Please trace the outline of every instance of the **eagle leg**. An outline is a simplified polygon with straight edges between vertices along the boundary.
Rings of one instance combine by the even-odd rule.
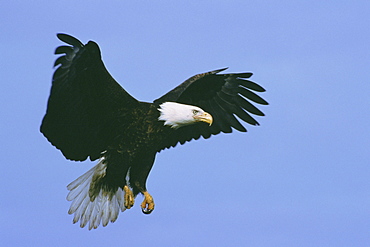
[[[134,202],[134,195],[131,189],[126,185],[125,185],[123,189],[124,189],[125,194],[124,195],[124,204],[125,208],[130,209],[132,206],[133,208]]]
[[[154,203],[153,197],[146,191],[144,192],[142,192],[144,196],[144,200],[143,201],[141,204],[142,212],[145,214],[150,214],[154,209],[155,204]]]

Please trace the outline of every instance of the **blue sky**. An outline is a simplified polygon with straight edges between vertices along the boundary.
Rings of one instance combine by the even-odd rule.
[[[370,6],[368,1],[206,1],[137,1],[130,3],[123,1],[8,1],[0,7],[1,101],[1,168],[0,235],[2,246],[287,246],[366,246],[370,244],[370,141],[369,113],[370,71],[370,33],[368,25]],[[261,127],[246,126],[249,132],[218,135],[207,140],[200,140],[162,152],[158,155],[147,185],[156,202],[156,210],[148,216],[142,214],[138,204],[120,215],[117,221],[107,227],[91,231],[72,224],[72,216],[67,214],[68,206],[66,185],[85,172],[96,163],[67,161],[38,131],[41,120],[45,112],[55,58],[54,49],[61,44],[54,35],[59,32],[69,33],[83,41],[94,40],[100,45],[105,63],[109,71],[124,88],[139,100],[150,101],[162,95],[192,75],[228,66],[230,72],[254,72],[252,79],[267,89],[263,96],[271,105],[261,108],[267,116],[259,119]]]

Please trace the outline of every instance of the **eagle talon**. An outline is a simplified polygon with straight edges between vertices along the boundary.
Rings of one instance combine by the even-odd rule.
[[[125,194],[124,195],[124,204],[125,208],[130,209],[132,206],[133,208],[134,202],[134,195],[133,193],[127,185],[125,185],[123,189],[124,189]]]
[[[146,191],[144,193],[143,191],[144,198],[143,202],[141,204],[141,208],[143,213],[146,214],[150,214],[154,209],[155,204],[154,203],[153,197]]]
[[[154,210],[150,210],[146,208],[142,208],[142,212],[145,214],[152,214],[150,213]]]

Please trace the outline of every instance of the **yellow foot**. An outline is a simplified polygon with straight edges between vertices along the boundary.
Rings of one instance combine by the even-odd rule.
[[[123,189],[124,189],[125,194],[124,195],[124,204],[125,208],[130,209],[134,204],[134,195],[133,193],[127,185],[125,185]]]
[[[146,191],[144,193],[143,191],[144,198],[143,202],[141,204],[142,212],[145,214],[150,214],[154,209],[155,204],[154,203],[153,197]]]

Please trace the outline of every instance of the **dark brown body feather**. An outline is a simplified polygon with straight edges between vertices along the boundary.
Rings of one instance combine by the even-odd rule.
[[[106,175],[101,182],[102,185],[107,187],[111,190],[115,191],[118,187],[122,187],[127,184],[132,188],[135,195],[140,192],[146,191],[146,180],[150,171],[153,166],[158,144],[162,142],[174,131],[168,127],[163,127],[163,122],[158,122],[159,113],[155,105],[141,102],[138,106],[134,108],[130,115],[132,119],[129,123],[123,126],[119,133],[111,144],[107,146],[106,150],[103,155],[105,158],[105,162],[108,166]],[[125,180],[127,175],[128,181]]]

